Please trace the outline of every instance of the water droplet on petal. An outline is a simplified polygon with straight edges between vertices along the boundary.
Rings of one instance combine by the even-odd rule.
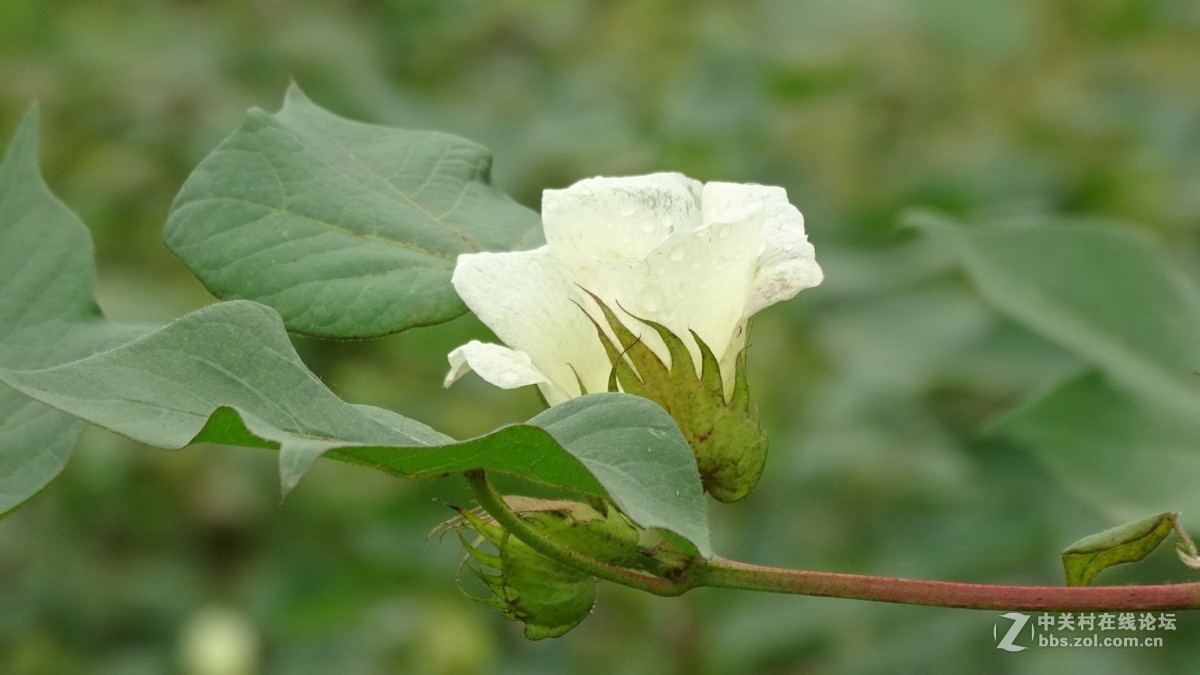
[[[682,247],[678,247],[671,252],[669,256],[670,260],[674,262],[682,261],[685,257],[686,253]]]
[[[625,217],[629,217],[633,215],[635,211],[634,207],[630,206],[624,206],[619,211],[620,216]]]
[[[783,246],[784,251],[792,251],[794,248],[794,244],[788,243]]]
[[[717,235],[719,239],[725,239],[729,237],[731,232],[729,225],[722,225],[718,230]]]
[[[717,257],[715,264],[716,269],[722,269],[726,267],[728,263],[728,259],[726,255],[722,255]]]
[[[648,314],[654,315],[663,309],[665,302],[665,297],[660,289],[656,286],[651,285],[643,289],[641,296],[642,309]]]
[[[549,212],[558,210],[559,206],[558,202],[555,200],[547,200],[544,204],[544,210]]]
[[[657,228],[653,222],[646,221],[642,226],[642,230],[647,233],[652,233]]]

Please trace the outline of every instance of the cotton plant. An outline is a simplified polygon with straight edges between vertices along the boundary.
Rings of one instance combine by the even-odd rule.
[[[1141,559],[1174,532],[1183,562],[1195,567],[1196,550],[1170,511],[1080,540],[1063,553],[1067,586],[993,586],[763,567],[715,555],[710,539],[707,498],[733,503],[747,495],[770,465],[746,376],[750,321],[756,313],[820,284],[823,276],[800,213],[783,188],[732,182],[699,182],[676,173],[590,178],[544,193],[540,213],[515,202],[491,182],[491,154],[474,142],[439,132],[398,130],[350,121],[323,110],[293,87],[279,113],[257,110],[195,169],[174,200],[163,234],[167,244],[219,301],[160,327],[130,326],[106,319],[95,303],[91,241],[83,224],[50,191],[37,172],[36,115],[25,116],[0,166],[0,407],[0,513],[12,512],[59,474],[87,424],[96,424],[148,445],[172,449],[209,441],[276,451],[284,496],[322,456],[409,478],[465,478],[478,504],[458,507],[440,529],[455,532],[464,546],[463,567],[479,577],[488,595],[476,598],[523,625],[530,639],[562,636],[588,616],[602,580],[665,596],[712,587],[955,607],[1025,610],[1187,609],[1200,607],[1200,583],[1104,587],[1090,582],[1110,565]],[[303,365],[287,333],[360,340],[441,323],[473,311],[504,344],[473,341],[449,351],[447,386],[471,370],[503,390],[535,386],[548,407],[530,420],[458,440],[395,411],[342,401]],[[953,246],[984,289],[1005,275],[1028,237],[1063,261],[1027,304],[1032,322],[1057,319],[1036,309],[1098,264],[1152,258],[1146,244],[1107,235],[980,234],[935,222],[924,227],[928,235]],[[498,473],[558,490],[559,500],[500,493],[489,477]],[[1181,288],[1151,269],[1135,290],[1149,297]],[[1036,409],[1012,424],[1017,434],[1036,426]],[[1145,361],[1127,379],[1149,392]]]

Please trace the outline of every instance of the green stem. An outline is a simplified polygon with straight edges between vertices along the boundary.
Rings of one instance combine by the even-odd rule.
[[[710,560],[698,560],[669,577],[659,577],[607,564],[551,540],[512,511],[488,481],[483,471],[475,470],[465,474],[477,501],[498,523],[527,545],[555,561],[599,578],[661,596],[674,596],[699,587],[723,588],[956,608],[1038,611],[1132,611],[1200,609],[1200,582],[1133,586],[1019,586],[946,582],[776,568],[749,564],[717,557]]]

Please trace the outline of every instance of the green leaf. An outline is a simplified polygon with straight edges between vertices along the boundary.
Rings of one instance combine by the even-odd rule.
[[[709,554],[704,498],[689,447],[667,413],[650,401],[626,394],[592,394],[547,410],[525,424],[509,426],[477,438],[460,442],[391,411],[343,402],[305,368],[291,346],[278,315],[269,308],[249,301],[229,301],[198,310],[143,338],[81,360],[37,371],[0,370],[0,380],[43,402],[148,445],[174,450],[201,441],[280,450],[280,472],[286,494],[319,457],[325,454],[401,476],[416,478],[444,477],[479,468],[595,495],[608,495],[635,523],[671,530],[693,542],[702,553]]]
[[[357,338],[383,335],[451,320],[467,310],[449,283],[459,253],[511,250],[542,241],[538,214],[518,204],[490,183],[492,157],[487,150],[465,139],[442,133],[393,129],[346,120],[317,107],[293,85],[279,114],[252,109],[245,124],[198,166],[174,201],[164,233],[165,241],[212,293],[221,298],[255,300],[279,310],[289,330],[328,338]]]
[[[23,119],[0,166],[0,367],[39,367],[85,356],[124,337],[142,334],[143,329],[105,324],[93,299],[94,268],[90,237],[78,219],[50,192],[37,171],[37,116],[32,109]],[[52,409],[0,384],[0,514],[8,513],[40,490],[62,470],[85,426],[81,421]],[[31,311],[32,300],[38,299],[38,311]]]
[[[925,218],[922,227],[936,239],[949,244],[984,297],[998,308],[1053,342],[1077,353],[1108,374],[1116,384],[1183,414],[1193,415],[1200,410],[1200,379],[1194,374],[1200,363],[1200,291],[1171,265],[1160,246],[1142,233],[1105,226],[1054,225],[1028,229],[975,231]]]
[[[1069,380],[1043,396],[1026,403],[996,423],[992,432],[1012,438],[1035,453],[1073,495],[1117,518],[1151,510],[1200,511],[1200,415],[1181,415],[1113,386],[1101,373],[1090,372]]]
[[[676,532],[710,555],[705,505],[698,473],[686,441],[667,413],[650,401],[626,394],[595,394],[552,408],[529,421],[461,442],[391,411],[344,402],[330,391],[300,362],[277,311],[249,300],[219,303],[193,312],[158,330],[124,326],[104,319],[93,299],[94,273],[89,235],[76,218],[48,192],[36,173],[33,117],[27,118],[0,170],[0,282],[0,386],[7,385],[0,400],[0,486],[7,509],[21,503],[51,479],[77,439],[82,424],[58,410],[150,445],[172,449],[204,441],[278,450],[284,493],[324,454],[407,477],[439,477],[477,468],[610,498],[638,525]]]
[[[1069,546],[1062,554],[1062,558],[1067,586],[1088,586],[1095,576],[1104,570],[1118,564],[1141,561],[1162,543],[1174,528],[1177,513],[1167,512],[1113,528],[1080,540]]]

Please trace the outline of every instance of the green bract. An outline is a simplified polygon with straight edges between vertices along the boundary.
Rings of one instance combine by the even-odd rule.
[[[756,485],[765,466],[768,443],[757,422],[757,416],[750,399],[745,370],[745,350],[740,351],[736,360],[732,395],[727,402],[720,368],[714,355],[702,339],[693,332],[692,336],[701,351],[701,364],[699,376],[683,341],[660,324],[644,319],[636,319],[655,331],[667,347],[670,357],[668,366],[622,323],[609,307],[596,298],[610,332],[616,336],[616,343],[609,339],[603,327],[597,322],[596,331],[612,363],[608,390],[637,394],[661,404],[678,423],[695,456],[705,489],[717,500],[729,503],[744,498]]]
[[[459,529],[459,535],[470,559],[466,565],[493,590],[494,598],[484,601],[493,606],[506,618],[524,623],[526,638],[537,639],[560,636],[576,626],[590,613],[596,597],[596,580],[584,573],[553,561],[529,547],[486,516],[481,517],[460,508],[464,523],[452,525],[457,529],[468,526],[481,535],[475,542],[468,541]],[[550,539],[604,562],[624,566],[636,564],[641,556],[638,530],[614,509],[601,507],[602,511],[581,502],[508,497],[504,500],[521,519],[537,528]],[[479,548],[485,540],[497,548],[494,556]]]

